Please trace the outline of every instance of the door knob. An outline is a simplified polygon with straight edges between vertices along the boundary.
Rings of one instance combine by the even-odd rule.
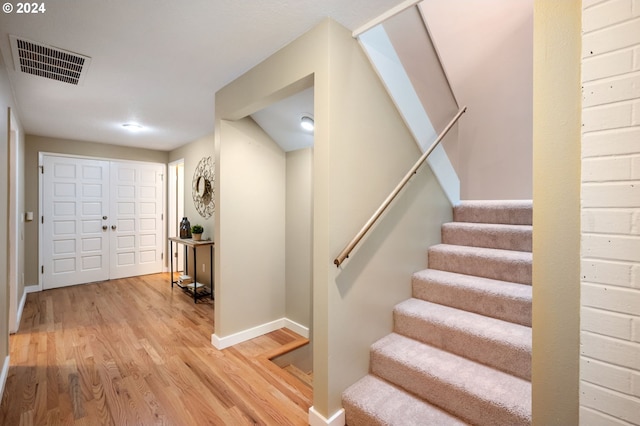
[[[107,220],[109,218],[106,216],[107,215],[103,216],[102,217],[103,220]]]
[[[103,230],[107,230],[108,228],[108,226],[107,225],[103,225],[102,228]]]
[[[116,225],[112,225],[111,228],[112,230],[116,230],[117,226],[116,228]]]

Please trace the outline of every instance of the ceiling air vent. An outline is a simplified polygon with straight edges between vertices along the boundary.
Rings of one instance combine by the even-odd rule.
[[[30,74],[75,85],[81,84],[88,68],[91,58],[50,46],[24,39],[11,35],[10,37],[12,50],[16,71]]]

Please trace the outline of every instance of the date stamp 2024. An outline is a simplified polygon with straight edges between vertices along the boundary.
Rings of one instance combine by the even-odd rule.
[[[42,14],[46,12],[46,7],[44,2],[39,3],[35,2],[21,3],[21,2],[13,4],[9,2],[5,2],[2,7],[3,12],[7,14],[15,13],[16,14]]]

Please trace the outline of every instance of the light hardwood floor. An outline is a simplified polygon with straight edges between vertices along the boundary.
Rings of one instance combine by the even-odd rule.
[[[213,326],[213,301],[203,298],[197,305],[177,287],[171,288],[168,274],[158,274],[45,291],[28,295],[18,333],[10,337],[11,365],[0,409],[0,425],[238,425],[253,424],[276,425],[306,425],[312,398],[312,388],[267,359],[283,350],[300,344],[301,336],[283,329],[221,351],[210,345]]]

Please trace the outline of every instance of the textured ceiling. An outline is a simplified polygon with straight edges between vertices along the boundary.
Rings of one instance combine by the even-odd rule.
[[[175,148],[212,132],[214,125],[214,95],[217,90],[314,26],[326,17],[331,17],[352,31],[398,4],[402,0],[190,0],[186,1],[150,0],[56,0],[45,2],[45,13],[30,14],[0,13],[0,49],[16,99],[18,113],[26,133],[38,135],[166,150]],[[9,34],[88,56],[92,60],[83,84],[77,86],[15,72],[9,41]],[[122,128],[122,123],[136,120],[146,129],[133,135]]]

